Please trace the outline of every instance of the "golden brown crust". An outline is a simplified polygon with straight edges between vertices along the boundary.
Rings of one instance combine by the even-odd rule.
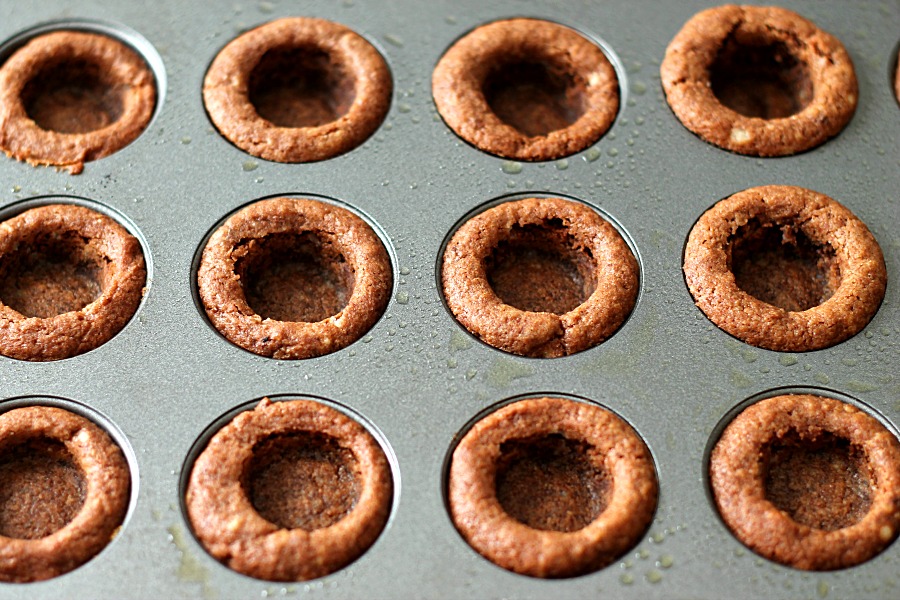
[[[204,250],[198,274],[198,289],[210,322],[231,342],[253,353],[280,359],[297,359],[318,356],[339,350],[357,340],[375,324],[387,305],[392,287],[392,272],[387,252],[376,234],[362,219],[345,209],[324,202],[304,199],[280,198],[257,202],[232,215],[212,236]],[[349,300],[340,312],[318,322],[281,321],[261,317],[248,305],[241,281],[234,266],[249,250],[249,243],[277,234],[296,234],[310,232],[332,244],[350,267],[355,280]]]
[[[713,450],[710,461],[710,479],[717,506],[723,519],[738,538],[756,552],[768,558],[800,569],[813,570],[829,570],[849,567],[868,560],[879,553],[893,541],[900,529],[900,442],[877,421],[851,405],[833,399],[808,395],[785,395],[764,400],[747,408],[729,424]],[[808,526],[795,521],[766,498],[764,457],[766,448],[791,432],[796,433],[802,441],[811,441],[828,432],[862,450],[872,475],[871,505],[862,519],[847,527],[829,531]]]
[[[305,400],[274,402],[264,399],[255,409],[241,413],[214,436],[194,464],[186,494],[187,511],[194,532],[210,554],[234,570],[256,578],[283,581],[305,580],[323,576],[347,565],[368,549],[383,529],[391,507],[392,481],[388,462],[379,445],[361,425],[340,412],[317,402]],[[358,465],[359,498],[350,512],[332,525],[311,531],[281,528],[260,516],[248,498],[243,485],[246,465],[250,463],[255,445],[277,435],[311,431],[331,437],[342,447],[351,451]]]
[[[112,218],[90,209],[74,205],[47,205],[28,210],[0,224],[0,257],[5,257],[21,251],[19,247],[45,240],[60,239],[72,234],[84,238],[84,255],[90,257],[98,264],[101,274],[101,296],[81,309],[44,318],[27,317],[0,301],[0,354],[22,360],[45,361],[69,358],[96,348],[115,336],[132,317],[141,301],[146,280],[146,268],[140,243]]]
[[[389,109],[392,90],[391,74],[384,60],[375,48],[355,32],[337,23],[315,18],[283,18],[254,29],[233,40],[216,56],[204,80],[203,95],[205,106],[214,124],[227,139],[246,152],[263,159],[288,163],[308,162],[329,159],[349,151],[364,142],[380,125]],[[341,69],[353,83],[355,96],[346,113],[330,123],[308,127],[280,127],[261,117],[250,100],[250,81],[253,70],[270,49],[313,48],[326,54],[333,68]]]
[[[614,69],[600,48],[571,29],[551,22],[532,19],[512,19],[492,23],[479,27],[456,42],[443,56],[434,70],[432,79],[433,95],[439,112],[448,125],[461,137],[481,150],[503,157],[531,161],[551,160],[576,153],[594,143],[611,127],[619,108],[619,85]],[[486,100],[483,89],[485,81],[498,65],[511,63],[542,63],[572,79],[570,86],[583,95],[584,113],[571,125],[544,135],[528,136],[497,116]]]
[[[0,536],[0,580],[22,582],[48,579],[70,571],[85,563],[98,553],[111,541],[125,517],[130,495],[130,480],[129,469],[120,449],[101,428],[85,418],[61,409],[44,406],[36,406],[12,410],[0,416],[0,453],[29,440],[44,438],[61,442],[72,456],[87,482],[87,492],[82,508],[68,524],[46,537],[35,539],[17,539]]]
[[[668,46],[661,68],[662,83],[670,106],[681,122],[690,130],[709,143],[742,154],[758,156],[784,156],[811,149],[839,133],[853,116],[858,101],[858,86],[852,61],[841,42],[796,13],[781,8],[727,5],[704,10],[691,18]],[[712,91],[710,70],[724,43],[730,39],[753,41],[758,40],[783,44],[798,61],[806,66],[812,82],[813,98],[802,110],[786,118],[765,119],[745,116],[723,105]]]
[[[762,186],[742,191],[718,203],[701,217],[691,230],[685,250],[684,271],[688,286],[698,307],[720,328],[751,345],[779,351],[810,351],[828,347],[845,340],[862,330],[878,310],[886,289],[887,273],[880,247],[866,226],[846,208],[827,196],[807,189],[789,186]],[[840,284],[831,297],[817,306],[804,311],[789,311],[759,300],[738,287],[731,269],[732,240],[737,230],[752,220],[791,231],[801,231],[815,246],[832,248],[840,273]]]
[[[458,530],[474,549],[501,567],[535,577],[567,577],[594,571],[610,563],[636,544],[648,527],[656,508],[658,488],[652,459],[645,445],[631,427],[610,412],[594,405],[557,398],[527,399],[508,405],[479,421],[463,438],[454,451],[449,473],[448,492],[451,515]],[[534,529],[518,521],[506,513],[496,496],[495,483],[502,444],[506,441],[558,434],[573,441],[581,441],[591,447],[587,458],[612,479],[610,498],[605,508],[591,523],[579,530],[568,532]]]
[[[630,314],[636,300],[638,288],[638,268],[636,260],[618,232],[596,212],[582,203],[554,198],[532,198],[500,204],[470,219],[453,235],[444,253],[442,264],[442,285],[447,304],[454,315],[467,329],[487,343],[504,351],[527,356],[556,357],[576,353],[600,343],[613,334]],[[552,220],[562,222],[574,248],[588,251],[594,262],[595,289],[585,302],[565,314],[524,311],[504,303],[491,287],[486,270],[486,260],[515,227],[543,226]]]
[[[156,91],[154,76],[142,58],[125,44],[103,35],[71,31],[59,31],[36,37],[14,53],[10,59],[0,67],[0,148],[10,157],[37,165],[51,165],[68,169],[73,174],[81,173],[85,162],[108,156],[129,144],[140,135],[149,123],[155,107]],[[41,128],[27,113],[22,96],[26,86],[46,69],[66,62],[95,64],[104,84],[117,90],[121,97],[121,113],[117,119],[101,128],[83,133],[65,133]]]

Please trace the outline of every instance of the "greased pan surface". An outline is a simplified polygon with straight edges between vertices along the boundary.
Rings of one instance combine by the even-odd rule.
[[[0,159],[0,209],[12,215],[28,200],[53,196],[97,202],[139,235],[148,261],[149,282],[143,304],[121,333],[95,351],[52,363],[28,363],[0,357],[1,400],[25,397],[68,399],[102,416],[129,445],[136,497],[119,536],[92,561],[68,574],[42,583],[0,586],[1,597],[411,597],[624,598],[719,597],[880,598],[895,596],[900,585],[900,543],[859,567],[826,573],[801,572],[758,558],[728,533],[711,504],[704,473],[709,448],[729,418],[744,401],[785,388],[814,390],[861,404],[895,431],[900,419],[900,232],[900,108],[891,91],[900,31],[900,6],[895,2],[786,1],[782,3],[841,39],[854,61],[860,87],[859,109],[843,133],[813,151],[787,158],[755,159],[716,149],[687,131],[666,106],[658,70],[669,41],[690,17],[713,2],[418,2],[158,2],[150,3],[48,2],[0,5],[0,40],[49,23],[115,32],[144,52],[158,52],[159,102],[154,120],[137,140],[111,157],[89,163],[79,177]],[[543,581],[506,572],[475,553],[456,532],[445,508],[442,480],[446,456],[458,434],[482,411],[512,397],[561,393],[598,402],[624,418],[642,436],[654,456],[660,485],[659,508],[647,534],[630,553],[603,570],[575,579]],[[369,551],[344,570],[311,582],[279,585],[237,575],[209,557],[191,535],[181,503],[181,485],[195,442],[227,413],[273,394],[323,398],[359,417],[385,445],[394,470],[395,501],[387,527]],[[694,305],[681,272],[682,250],[691,226],[713,203],[742,189],[765,184],[798,185],[822,192],[844,204],[866,223],[882,246],[888,269],[887,295],[879,311],[862,333],[829,349],[789,355],[750,347],[716,328]],[[608,214],[633,247],[641,269],[641,287],[634,313],[609,341],[573,356],[543,361],[505,354],[475,340],[456,323],[442,302],[435,268],[445,239],[463,217],[492,200],[509,195],[570,195]],[[306,361],[279,361],[256,356],[230,344],[209,326],[192,292],[197,253],[215,224],[254,199],[279,195],[322,197],[348,206],[375,226],[393,262],[395,288],[385,314],[362,340],[339,352]],[[222,139],[210,123],[201,100],[202,79],[215,54],[241,31],[279,17],[296,15],[329,18],[353,29],[379,48],[392,72],[394,89],[390,112],[372,138],[336,159],[298,165],[272,163],[249,156]],[[450,43],[480,24],[512,16],[540,17],[569,25],[602,44],[618,73],[622,103],[616,123],[598,143],[564,161],[515,164],[483,153],[457,138],[437,115],[431,95],[431,72]]]

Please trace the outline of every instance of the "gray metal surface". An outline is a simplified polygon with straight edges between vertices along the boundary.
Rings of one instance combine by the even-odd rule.
[[[50,20],[96,19],[133,28],[158,52],[165,70],[165,97],[152,124],[137,141],[111,157],[88,164],[80,177],[0,159],[0,208],[36,196],[59,195],[91,199],[127,217],[145,240],[154,272],[145,301],[131,323],[113,340],[86,355],[52,363],[26,363],[0,357],[0,397],[53,396],[83,404],[115,423],[134,451],[139,494],[120,535],[94,560],[57,580],[24,585],[0,585],[0,597],[316,597],[717,598],[722,597],[875,598],[900,597],[900,542],[863,566],[830,573],[806,573],[774,564],[752,554],[729,534],[709,502],[703,472],[707,442],[724,416],[746,398],[786,386],[818,388],[851,396],[895,427],[900,421],[900,116],[889,82],[900,33],[898,1],[783,1],[841,39],[854,59],[861,87],[858,112],[843,133],[820,148],[795,157],[763,160],[734,155],[705,144],[686,130],[669,111],[657,73],[666,45],[689,17],[712,2],[610,0],[421,2],[417,0],[320,2],[114,2],[49,0],[26,4],[1,1],[0,41]],[[372,548],[353,565],[320,580],[289,585],[258,581],[232,572],[208,556],[190,534],[180,504],[180,480],[193,442],[223,413],[270,394],[311,395],[328,399],[362,415],[389,443],[399,469],[396,502],[387,528]],[[477,555],[455,532],[444,507],[441,478],[445,456],[456,434],[481,410],[512,396],[544,392],[572,394],[599,402],[625,417],[646,440],[656,460],[661,490],[656,521],[633,551],[603,571],[571,580],[541,581],[506,572]],[[693,304],[680,271],[683,245],[693,221],[716,201],[746,187],[772,183],[800,185],[828,194],[846,205],[871,227],[886,256],[890,281],[884,304],[864,332],[836,347],[811,353],[784,354],[749,347],[714,327]],[[527,192],[567,193],[600,207],[614,217],[635,244],[642,269],[642,294],[631,318],[610,341],[577,355],[548,361],[510,356],[475,341],[447,313],[437,289],[435,265],[444,237],[464,214],[500,195]],[[276,361],[252,355],[226,342],[208,325],[192,298],[192,260],[205,235],[223,216],[253,199],[276,194],[317,194],[347,202],[383,230],[395,268],[395,293],[384,316],[364,339],[340,352],[306,361]],[[200,93],[205,70],[219,49],[244,29],[287,15],[313,15],[345,23],[379,47],[393,72],[395,91],[388,119],[368,142],[340,158],[308,165],[274,164],[248,156],[217,135],[204,112]],[[520,171],[463,143],[437,118],[430,92],[431,69],[452,40],[481,23],[519,14],[567,23],[604,42],[620,67],[623,108],[612,130],[589,150],[559,162],[521,165]]]

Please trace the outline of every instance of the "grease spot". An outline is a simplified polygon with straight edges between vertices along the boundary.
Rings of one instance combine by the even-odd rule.
[[[516,362],[510,359],[503,358],[499,358],[491,365],[485,374],[485,380],[494,387],[507,387],[515,380],[527,377],[533,375],[533,370],[530,366]]]
[[[208,600],[213,600],[218,597],[218,593],[211,586],[211,581],[209,572],[189,550],[185,532],[179,525],[172,525],[167,529],[171,538],[171,542],[178,550],[181,556],[181,560],[176,573],[179,580],[184,582],[201,584],[203,597]]]

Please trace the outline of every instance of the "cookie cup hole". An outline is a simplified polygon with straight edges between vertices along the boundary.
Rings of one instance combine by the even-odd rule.
[[[574,354],[595,346],[614,334],[629,316],[637,300],[640,282],[640,268],[626,233],[612,224],[612,217],[577,200],[552,197],[524,197],[519,196],[479,209],[463,219],[447,238],[441,256],[439,284],[448,309],[462,326],[485,343],[504,351],[528,357],[551,358]]]
[[[511,440],[500,445],[501,456],[497,462],[496,491],[498,501],[509,516],[534,529],[567,532],[576,531],[590,524],[605,508],[609,499],[611,482],[607,474],[588,459],[591,447],[583,442],[575,441],[558,434]]]
[[[390,69],[378,50],[359,34],[338,23],[316,18],[296,17],[277,19],[246,32],[228,43],[214,59],[204,79],[203,98],[208,115],[221,134],[238,148],[254,156],[281,163],[302,163],[329,159],[349,151],[361,144],[378,128],[389,110],[393,86]]]
[[[103,64],[85,58],[77,60],[65,60],[47,65],[25,85],[21,97],[27,114],[43,129],[66,134],[80,134],[98,130],[117,122],[123,114],[123,84],[108,80]]]
[[[151,45],[136,32],[122,26],[92,21],[72,21],[44,24],[16,35],[0,47],[0,147],[11,157],[37,165],[53,165],[77,174],[83,170],[85,162],[99,159],[121,150],[140,136],[160,107],[166,81],[161,59]]]
[[[395,485],[396,461],[380,434],[358,421],[356,416],[327,402],[287,397],[274,402],[266,398],[226,413],[196,441],[186,460],[182,481],[183,507],[195,537],[206,551],[230,569],[257,579],[276,581],[302,581],[322,577],[346,567],[367,551],[386,526],[397,493]]]
[[[455,133],[478,149],[501,157],[530,161],[545,161],[569,156],[596,142],[614,123],[620,104],[619,76],[611,61],[614,57],[609,47],[561,24],[535,19],[520,18],[492,22],[479,27],[460,38],[443,54],[432,75],[432,92],[439,114]]]
[[[6,559],[0,562],[0,581],[19,583],[46,580],[72,571],[96,556],[116,537],[136,499],[137,478],[132,479],[133,456],[125,438],[103,417],[76,403],[57,398],[20,397],[4,402],[0,410],[0,546]]]
[[[766,157],[787,156],[813,149],[838,134],[848,124],[856,109],[858,98],[858,84],[851,57],[839,40],[799,14],[779,7],[723,5],[700,11],[685,24],[669,45],[660,67],[660,75],[668,104],[683,125],[708,143],[744,155]]]
[[[261,239],[247,242],[247,253],[235,264],[235,271],[241,281],[248,304],[261,318],[293,322],[315,322],[324,320],[340,312],[347,304],[352,293],[355,279],[353,271],[333,242],[319,236],[314,232],[271,234]]]
[[[710,80],[713,93],[723,105],[746,117],[756,117],[764,119],[782,119],[801,112],[813,99],[813,85],[806,64],[792,54],[784,43],[758,35],[731,36],[724,42],[710,68]]]
[[[351,451],[343,447],[332,437],[310,431],[272,436],[254,446],[252,459],[247,468],[245,490],[255,510],[265,519],[284,529],[303,529],[309,531],[326,528],[338,522],[352,510],[359,497],[358,462]]]
[[[64,444],[56,440],[39,437],[5,449],[0,454],[0,535],[11,538],[32,540],[46,537],[61,529],[73,520],[84,504],[87,483],[83,473]]]
[[[50,197],[27,200],[7,208],[0,216],[0,332],[0,354],[21,360],[44,361],[65,359],[93,350],[117,335],[138,309],[147,290],[151,265],[139,233],[125,217],[101,205],[83,199],[64,197],[58,199]]]
[[[96,248],[89,245],[81,234],[70,229],[37,234],[28,244],[19,245],[14,252],[0,257],[0,301],[27,317],[47,318],[82,309],[101,296],[111,276],[110,260],[105,256],[99,255]]]
[[[886,291],[887,269],[878,242],[862,221],[837,201],[813,190],[792,186],[761,186],[744,190],[718,202],[701,216],[691,229],[684,249],[683,268],[687,286],[697,306],[719,328],[753,346],[784,352],[804,352],[822,349],[842,342],[861,331],[878,310]]]
[[[267,51],[252,70],[249,80],[249,100],[261,117],[280,127],[296,128],[320,126],[338,119],[346,114],[355,99],[355,81],[327,51],[315,46],[295,47],[276,47]]]
[[[752,220],[737,231],[731,240],[731,269],[738,287],[759,300],[787,311],[804,311],[815,307],[827,301],[841,285],[840,267],[833,248],[829,244],[820,245],[813,243],[802,230],[791,224],[781,225],[770,222],[764,225],[757,220]]]
[[[332,201],[294,198],[267,198],[248,205],[234,213],[214,228],[195,256],[197,305],[217,331],[234,344],[253,353],[278,359],[298,359],[315,357],[339,350],[356,341],[378,321],[388,303],[393,284],[391,259],[382,238],[364,218]]]
[[[583,85],[579,85],[566,66],[544,59],[537,52],[523,59],[497,63],[483,82],[482,92],[488,105],[501,121],[528,137],[542,136],[572,126],[586,111],[586,102]]]
[[[486,273],[492,289],[504,303],[524,311],[553,313],[559,315],[569,312],[585,302],[596,289],[595,265],[589,249],[583,247],[577,248],[560,219],[552,219],[541,225],[515,226],[504,240],[500,241],[486,262]]]
[[[860,521],[871,506],[871,475],[864,452],[847,440],[828,432],[806,438],[793,429],[765,449],[763,468],[766,474],[764,483],[766,499],[797,522],[817,529],[831,531],[848,527]]]

